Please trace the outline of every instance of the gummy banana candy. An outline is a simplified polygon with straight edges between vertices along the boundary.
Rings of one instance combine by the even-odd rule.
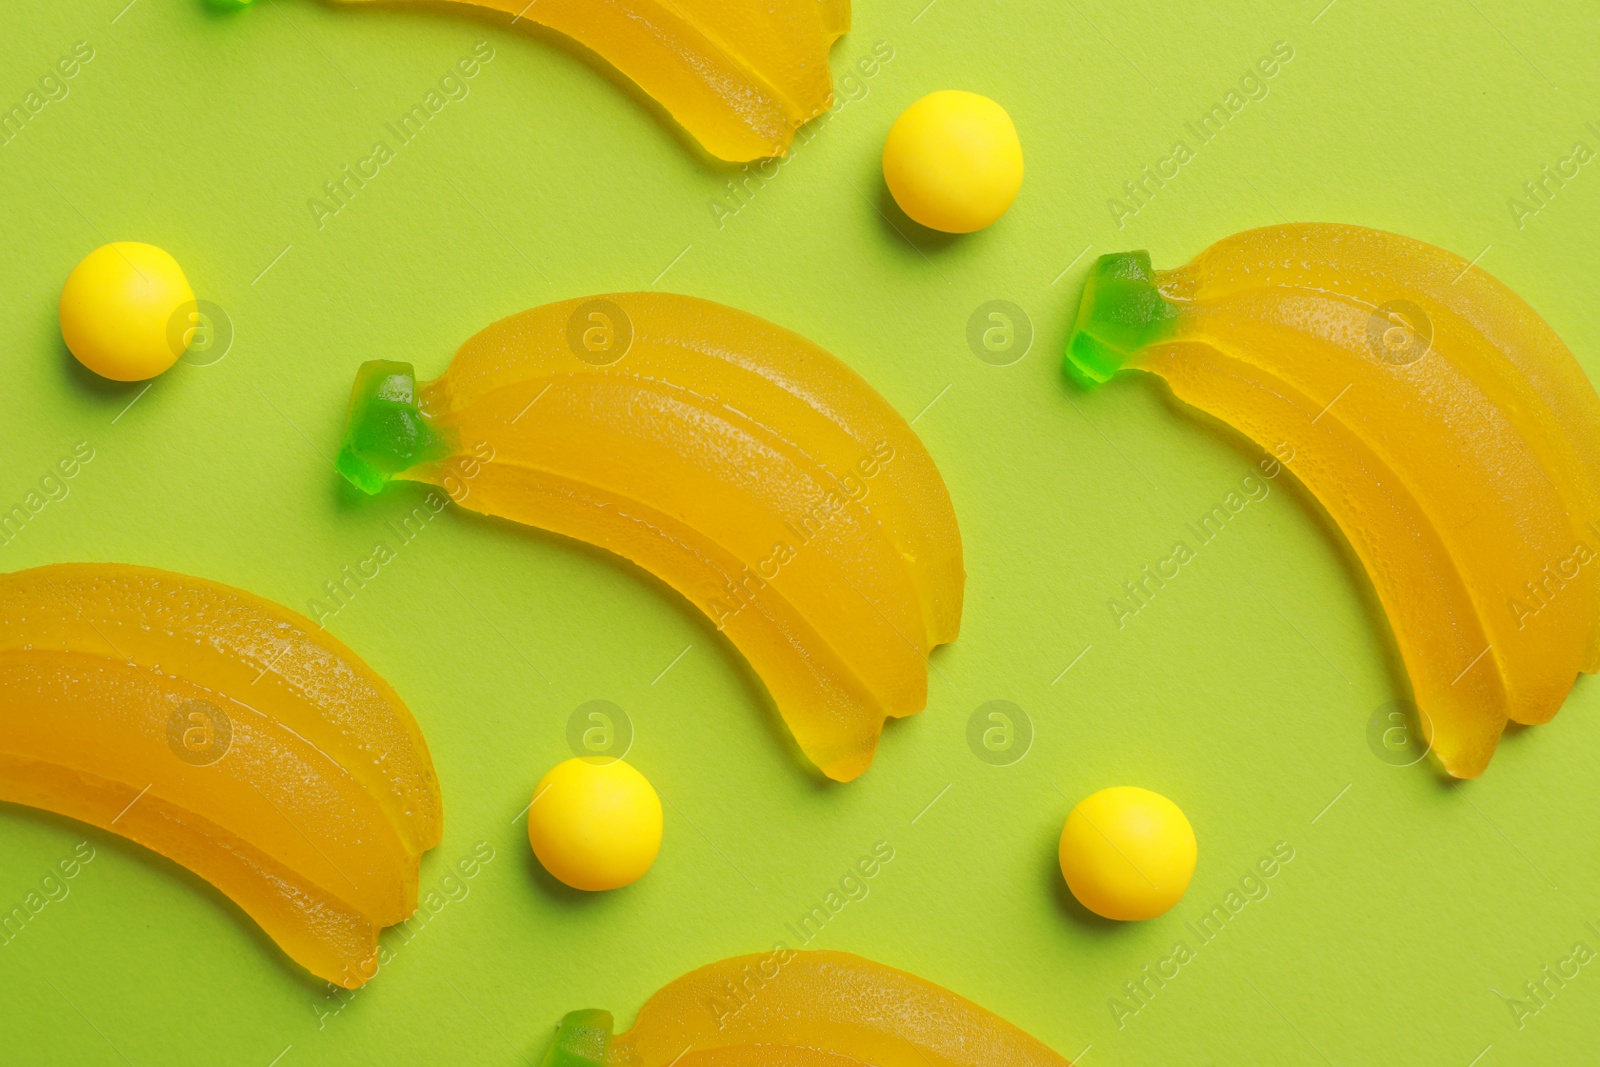
[[[572,38],[601,56],[652,96],[711,154],[723,160],[741,162],[783,155],[799,127],[828,110],[834,101],[828,51],[850,25],[850,0],[536,0],[466,0],[471,3],[544,25]]]
[[[1018,1028],[956,994],[902,971],[844,952],[777,949],[772,952],[732,958],[692,971],[661,989],[644,1004],[628,1032],[612,1035],[612,1013],[595,1009],[571,1012],[564,1019],[540,1067],[801,1067],[841,1067],[869,1064],[879,1067],[1071,1067],[1068,1061]]]
[[[1600,399],[1560,337],[1523,301],[1486,272],[1451,253],[1409,238],[1349,225],[1302,224],[1249,231],[1218,242],[1184,267],[1156,272],[1143,251],[1101,257],[1091,271],[1067,352],[1067,370],[1084,382],[1102,382],[1125,366],[1160,375],[1180,399],[1223,420],[1281,458],[1327,508],[1364,564],[1391,623],[1432,748],[1450,775],[1473,778],[1486,768],[1506,722],[1545,723],[1559,710],[1578,673],[1600,668]]]
[[[885,715],[908,716],[926,705],[928,651],[957,637],[964,584],[961,542],[949,495],[929,455],[905,421],[853,371],[811,342],[753,316],[710,302],[672,294],[632,293],[545,305],[493,324],[463,345],[443,377],[417,385],[409,363],[367,362],[357,375],[338,467],[350,481],[372,494],[393,477],[441,485],[464,507],[582,539],[634,561],[679,591],[723,630],[761,676],[802,750],[826,775],[844,782],[870,765]]]
[[[418,857],[441,840],[442,818],[438,786],[426,744],[411,714],[387,684],[341,643],[292,611],[237,589],[161,570],[113,564],[61,564],[0,576],[0,799],[55,811],[127,837],[191,869],[228,895],[295,960],[317,976],[354,989],[375,973],[378,929],[407,919],[417,907]]]

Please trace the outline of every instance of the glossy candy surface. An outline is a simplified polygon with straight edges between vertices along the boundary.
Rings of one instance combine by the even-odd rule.
[[[69,274],[58,303],[61,331],[68,348],[83,365],[100,376],[119,381],[137,381],[155,377],[170,368],[182,353],[188,338],[173,325],[180,310],[195,303],[195,297],[182,269],[168,252],[154,246],[138,242],[114,242],[90,252]]]
[[[661,989],[641,1008],[631,1029],[613,1037],[611,1013],[592,1009],[568,1013],[540,1067],[671,1067],[673,1063],[710,1067],[843,1067],[868,1063],[877,1067],[1070,1067],[1067,1060],[1016,1027],[955,993],[907,973],[846,952],[782,950],[732,958],[691,971]]]
[[[1090,910],[1106,918],[1125,921],[1151,919],[1171,909],[1185,894],[1196,866],[1197,844],[1193,829],[1184,814],[1169,798],[1142,788],[1122,786],[1100,790],[1081,801],[1068,816],[1059,842],[1058,859],[1064,878],[1077,900]]]
[[[346,647],[301,616],[240,590],[160,570],[111,564],[63,564],[0,576],[0,799],[45,808],[121,834],[189,868],[224,891],[293,958],[319,977],[354,988],[375,972],[378,929],[406,919],[416,908],[419,856],[439,842],[442,823],[438,789],[428,751],[414,720],[393,691]]]
[[[737,163],[784,154],[797,128],[828,110],[834,100],[828,58],[832,43],[850,28],[850,0],[537,0],[469,0],[476,6],[493,9],[562,32],[601,56],[658,101],[713,156]]]
[[[849,781],[870,765],[885,716],[911,715],[926,704],[928,651],[958,632],[964,583],[960,537],[947,492],[931,458],[904,420],[850,368],[798,335],[731,308],[673,294],[634,293],[547,305],[496,323],[467,342],[441,378],[417,386],[408,364],[370,362],[359,371],[338,466],[348,479],[372,493],[393,477],[439,484],[462,506],[585,540],[630,559],[677,589],[721,628],[757,670],[804,753],[831,778]]]
[[[643,774],[622,760],[604,757],[584,757],[566,760],[547,773],[536,788],[529,810],[528,827],[530,842],[539,861],[551,875],[572,888],[594,892],[620,888],[640,879],[653,865],[662,841],[663,813],[658,795]]]
[[[1432,748],[1450,775],[1474,778],[1487,766],[1506,722],[1542,723],[1559,710],[1578,673],[1600,665],[1600,399],[1559,336],[1510,289],[1458,256],[1410,238],[1349,225],[1303,224],[1250,231],[1222,240],[1179,269],[1154,272],[1145,252],[1102,257],[1092,270],[1068,350],[1068,370],[1082,381],[1101,382],[1124,366],[1166,378],[1175,395],[1237,428],[1285,464],[1326,506],[1363,562],[1390,620]]]
[[[986,96],[958,90],[942,90],[918,99],[899,116],[887,136],[882,158],[885,181],[898,206],[914,221],[938,231],[967,234],[991,225],[1009,209],[1020,191],[1024,173],[1022,150],[1015,126],[1004,107]]]

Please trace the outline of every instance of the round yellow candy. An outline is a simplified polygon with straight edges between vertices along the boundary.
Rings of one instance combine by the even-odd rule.
[[[660,849],[664,816],[658,795],[645,777],[624,761],[605,757],[584,757],[566,760],[547,773],[537,787],[529,810],[528,833],[535,855],[550,874],[571,887],[587,891],[613,890],[632,883],[649,871]]]
[[[1168,798],[1142,788],[1123,786],[1101,790],[1080,802],[1068,816],[1060,839],[1059,864],[1072,894],[1088,909],[1106,918],[1125,921],[1153,918],[1172,908],[1185,894],[1196,866],[1197,844],[1193,829],[1182,811]]]
[[[930,93],[907,108],[893,124],[884,147],[883,167],[886,184],[897,203],[909,217],[928,228],[953,233],[968,233],[989,226],[1008,210],[1020,190],[1024,172],[1022,152],[1017,133],[1008,112],[992,99],[966,91],[947,90]]]
[[[100,247],[86,256],[69,275],[60,297],[59,316],[63,338],[76,359],[96,374],[119,381],[137,381],[151,378],[168,369],[181,355],[186,334],[172,329],[176,313],[196,300],[187,278],[173,257],[158,247],[138,242],[118,242]]]

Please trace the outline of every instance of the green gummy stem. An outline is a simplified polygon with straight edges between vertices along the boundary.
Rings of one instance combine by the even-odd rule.
[[[1159,293],[1148,251],[1134,251],[1100,256],[1089,272],[1073,329],[1068,341],[1064,364],[1069,377],[1088,387],[1107,381],[1142,348],[1174,336],[1179,310]]]
[[[597,1009],[584,1009],[567,1013],[562,1019],[551,1047],[541,1062],[540,1067],[603,1067],[607,1050],[612,1036],[613,1020],[611,1013]]]
[[[376,494],[395,476],[419,464],[443,458],[451,452],[450,443],[430,425],[417,406],[415,374],[411,364],[379,360],[361,364],[352,391],[343,439],[334,465],[345,478],[368,494]]]

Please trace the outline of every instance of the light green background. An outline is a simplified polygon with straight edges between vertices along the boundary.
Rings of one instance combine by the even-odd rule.
[[[1,153],[0,504],[10,507],[81,440],[96,457],[0,554],[4,569],[77,559],[147,563],[233,583],[300,609],[421,496],[414,487],[358,500],[330,469],[350,380],[361,359],[402,358],[436,374],[462,339],[503,315],[560,298],[654,285],[739,306],[806,334],[860,370],[919,431],[950,484],[970,569],[962,639],[934,656],[927,712],[889,728],[872,771],[849,787],[823,783],[794,754],[757,680],[699,615],[646,575],[588,548],[450,509],[328,623],[404,695],[427,734],[446,797],[447,836],[423,866],[425,888],[485,841],[496,857],[342,1010],[208,885],[118,839],[17,807],[0,810],[0,909],[17,904],[85,837],[97,855],[0,955],[0,1060],[33,1064],[516,1064],[536,1060],[562,1011],[604,1005],[626,1019],[652,990],[702,962],[767,948],[879,840],[895,857],[818,940],[911,970],[968,996],[1087,1064],[1546,1064],[1587,1062],[1600,1035],[1600,965],[1590,964],[1521,1025],[1502,999],[1600,934],[1596,684],[1584,679],[1555,723],[1508,736],[1485,778],[1462,786],[1379,760],[1365,740],[1373,711],[1408,692],[1384,620],[1342,539],[1286,475],[1121,630],[1106,603],[1254,467],[1250,447],[1170,405],[1156,381],[1134,377],[1085,396],[1061,385],[1057,356],[1091,256],[1137,246],[1172,266],[1227,233],[1282,220],[1336,220],[1398,230],[1474,257],[1531,301],[1600,379],[1600,173],[1585,169],[1521,227],[1507,202],[1581,140],[1600,149],[1593,5],[1476,0],[1113,3],[1101,0],[862,0],[832,61],[837,76],[883,41],[894,53],[733,218],[710,208],[737,172],[704,160],[662,114],[600,62],[541,30],[456,9],[267,0],[232,18],[183,0],[8,3],[0,17],[0,104],[19,103],[59,56],[86,40],[95,56]],[[542,771],[566,755],[567,716],[595,697],[622,705],[638,732],[631,758],[667,800],[666,841],[657,867],[635,888],[589,899],[558,889],[536,868],[517,817]],[[70,363],[57,333],[54,301],[73,262],[110,238],[165,246],[238,331],[221,363],[178,367],[144,392],[95,382]],[[949,86],[989,93],[1012,111],[1027,151],[1028,179],[1014,210],[989,232],[954,240],[918,232],[885,201],[876,155],[893,116],[920,94]],[[1145,784],[1177,799],[1197,827],[1201,863],[1187,899],[1164,919],[1117,928],[1091,919],[1064,894],[1052,852],[1070,802],[1114,783]],[[469,88],[321,230],[306,205],[481,39],[496,51]],[[1009,768],[980,763],[965,740],[968,715],[992,698],[1017,702],[1036,724],[1031,752]],[[991,367],[967,349],[967,316],[991,298],[1025,307],[1037,336],[1020,363]],[[1295,857],[1210,945],[1185,930],[1278,842]],[[1209,145],[1186,131],[1280,40],[1295,56]],[[1180,140],[1197,156],[1119,231],[1106,202]],[[1120,1029],[1107,1002],[1182,938],[1196,958]]]

